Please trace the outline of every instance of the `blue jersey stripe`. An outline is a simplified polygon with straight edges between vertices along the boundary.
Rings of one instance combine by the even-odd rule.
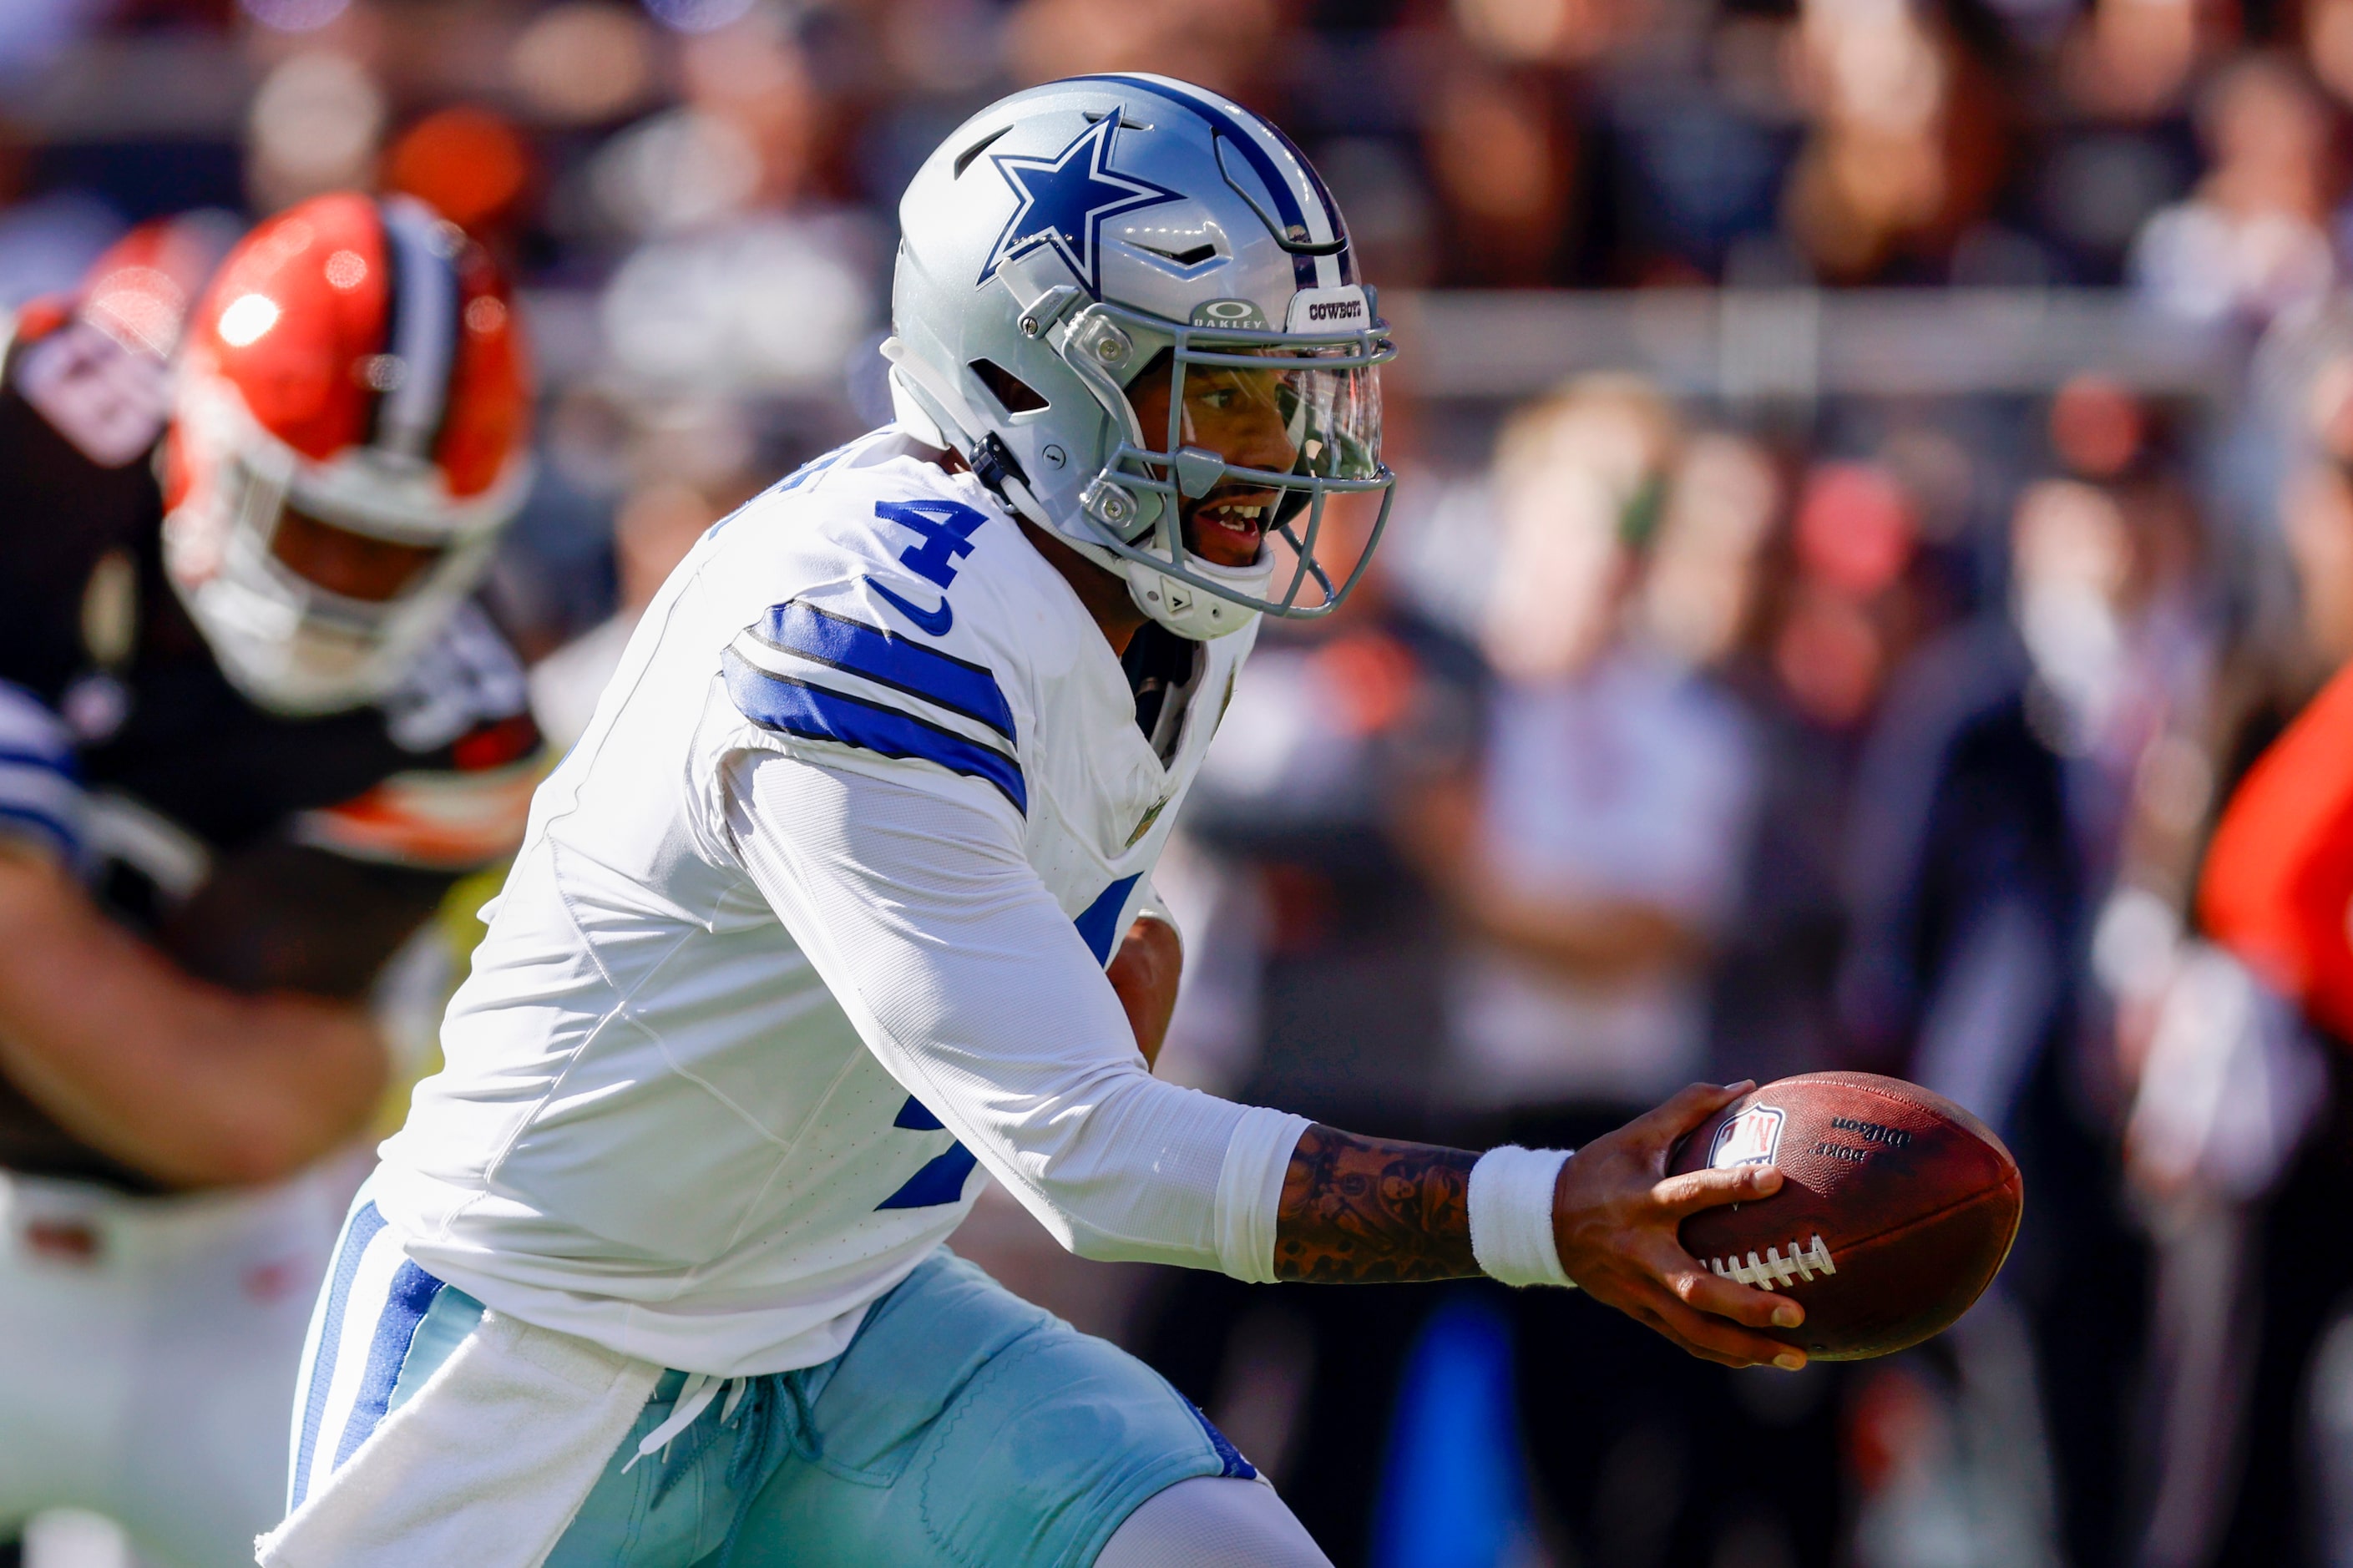
[[[80,840],[69,825],[49,813],[34,807],[0,801],[0,824],[20,824],[31,826],[54,838],[69,856],[79,854]]]
[[[27,750],[0,745],[0,766],[17,766],[36,768],[70,779],[79,778],[79,758],[70,751],[50,752]]]
[[[353,1212],[337,1254],[322,1312],[320,1337],[309,1377],[301,1441],[297,1446],[290,1490],[289,1511],[301,1506],[307,1497],[313,1457],[336,1366],[337,1355],[353,1281],[369,1246],[386,1224],[373,1200]]]
[[[1234,146],[1259,175],[1276,205],[1275,216],[1288,228],[1294,226],[1306,233],[1306,215],[1288,180],[1248,128],[1236,121],[1215,99],[1207,94],[1130,75],[1105,73],[1069,79],[1110,82],[1176,101],[1202,117]],[[1314,257],[1293,254],[1295,286],[1307,289],[1315,286]],[[1335,226],[1334,238],[1342,234]]]
[[[999,752],[901,711],[763,670],[730,648],[723,656],[723,672],[733,701],[746,717],[765,728],[809,739],[837,742],[891,757],[921,759],[993,784],[1026,816],[1026,780],[1018,763]]]
[[[892,1124],[896,1129],[916,1131],[944,1131],[944,1124],[916,1097],[909,1096]]]
[[[959,1142],[933,1159],[878,1206],[876,1211],[934,1206],[960,1201],[965,1181],[977,1161]],[[892,1122],[893,1128],[919,1131],[944,1131],[944,1125],[916,1097],[908,1096]]]
[[[1259,1472],[1200,1408],[1187,1401],[1188,1407],[1202,1428],[1223,1468],[1221,1473],[1224,1478],[1254,1480],[1258,1479]]]
[[[992,671],[893,633],[793,600],[769,608],[759,633],[773,647],[862,676],[990,726],[1010,742],[1016,740],[1013,714]]]
[[[1113,882],[1083,911],[1074,919],[1077,929],[1099,963],[1108,965],[1118,937],[1117,921],[1133,889],[1142,875],[1138,873]]]
[[[332,1468],[341,1468],[381,1422],[419,1323],[445,1284],[411,1261],[404,1260],[392,1278],[368,1350],[366,1363],[352,1411],[346,1420]]]
[[[877,1205],[877,1210],[922,1208],[960,1202],[965,1182],[978,1162],[960,1142],[931,1160],[894,1193]]]

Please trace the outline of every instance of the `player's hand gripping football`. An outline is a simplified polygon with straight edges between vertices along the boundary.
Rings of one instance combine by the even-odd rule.
[[[1768,1363],[1790,1371],[1804,1366],[1803,1352],[1750,1330],[1771,1325],[1792,1328],[1803,1321],[1803,1309],[1788,1299],[1716,1277],[1683,1249],[1677,1233],[1683,1218],[1704,1208],[1767,1197],[1781,1186],[1782,1175],[1769,1165],[1704,1171],[1672,1177],[1666,1174],[1668,1157],[1677,1141],[1754,1086],[1746,1082],[1723,1087],[1694,1084],[1639,1119],[1583,1147],[1564,1167],[1555,1193],[1555,1237],[1562,1268],[1587,1293],[1645,1323],[1695,1356],[1737,1368]]]

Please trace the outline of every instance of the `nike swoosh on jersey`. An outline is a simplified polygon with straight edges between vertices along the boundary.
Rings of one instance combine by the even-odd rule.
[[[1015,718],[991,670],[899,634],[795,599],[772,607],[757,625],[757,634],[771,647],[832,668],[849,671],[985,724],[1011,742],[1015,738]]]
[[[863,580],[882,599],[907,617],[917,628],[933,637],[944,636],[953,626],[953,607],[944,596],[937,609],[927,612],[908,601],[880,582],[870,577]]]

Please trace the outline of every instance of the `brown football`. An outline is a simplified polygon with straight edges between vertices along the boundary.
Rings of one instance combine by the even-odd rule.
[[[2017,1163],[1994,1132],[1971,1113],[1929,1090],[1899,1079],[1858,1072],[1814,1072],[1780,1079],[1748,1093],[1694,1131],[1670,1157],[1672,1173],[1770,1163],[1781,1171],[1785,1184],[1768,1199],[1700,1211],[1683,1222],[1684,1249],[1718,1275],[1788,1296],[1806,1308],[1807,1321],[1798,1329],[1764,1331],[1825,1361],[1889,1354],[1932,1336],[1955,1321],[1989,1286],[2006,1258],[2020,1222],[2023,1189]]]

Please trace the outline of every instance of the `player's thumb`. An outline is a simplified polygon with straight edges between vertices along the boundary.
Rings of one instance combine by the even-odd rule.
[[[1629,1125],[1628,1131],[1646,1148],[1666,1149],[1725,1106],[1756,1087],[1752,1079],[1723,1086],[1696,1083],[1688,1086]]]

